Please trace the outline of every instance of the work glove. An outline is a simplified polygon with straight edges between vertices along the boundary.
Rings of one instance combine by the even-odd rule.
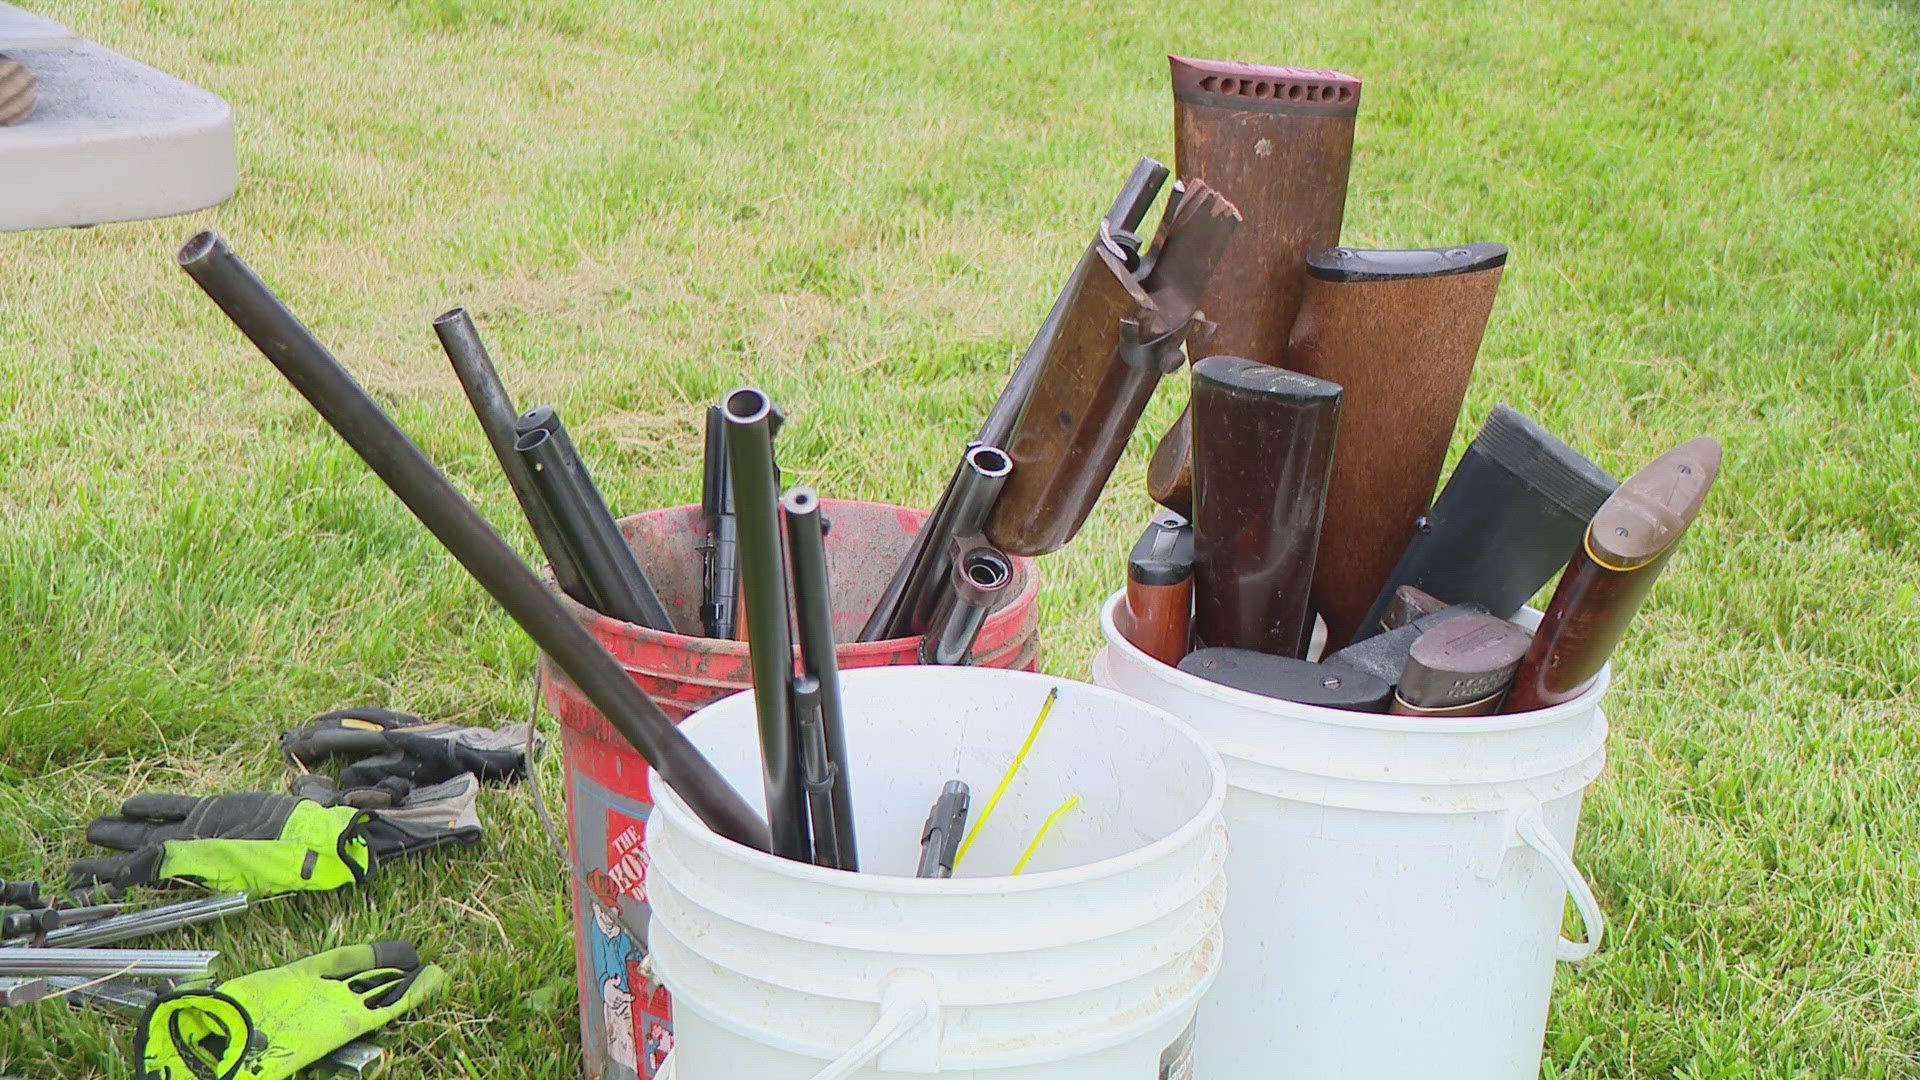
[[[284,1080],[347,1042],[378,1029],[437,993],[445,983],[444,971],[436,965],[422,963],[414,946],[403,941],[339,948],[280,967],[216,983],[206,982],[184,985],[157,998],[141,1015],[135,1041],[138,1080]]]
[[[484,838],[476,807],[480,783],[473,773],[464,773],[446,782],[418,787],[400,778],[388,778],[376,786],[340,790],[332,780],[321,774],[301,774],[292,781],[292,793],[325,806],[347,805],[370,812],[366,835],[377,865],[403,855],[449,844],[476,845]]]
[[[522,723],[496,729],[424,721],[412,715],[374,708],[336,710],[314,718],[303,728],[281,734],[280,745],[287,758],[311,770],[332,757],[355,759],[340,772],[339,786],[342,790],[376,786],[387,779],[403,779],[417,786],[436,784],[470,771],[482,781],[514,782],[525,775],[528,724]]]
[[[218,890],[242,890],[267,894],[291,891],[329,890],[368,879],[375,866],[366,835],[370,817],[352,806],[329,807],[289,795],[253,792],[201,798],[172,794],[153,793],[134,796],[123,803],[120,815],[97,818],[86,829],[89,843],[127,853],[78,860],[68,872],[70,890],[100,884],[122,887],[181,880]]]

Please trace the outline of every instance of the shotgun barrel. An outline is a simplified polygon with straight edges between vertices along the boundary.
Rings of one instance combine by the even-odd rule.
[[[1313,604],[1328,626],[1328,641],[1346,643],[1360,633],[1366,614],[1431,504],[1507,258],[1507,248],[1495,242],[1416,250],[1335,250],[1313,253],[1307,260],[1308,280],[1288,348],[1286,367],[1342,385],[1341,438],[1328,488],[1321,555],[1314,568]]]
[[[710,639],[732,640],[736,635],[739,570],[737,526],[726,449],[724,409],[719,405],[707,408],[702,480],[702,513],[708,532],[702,546],[703,560],[702,595],[700,614],[703,630]]]
[[[782,548],[777,470],[773,455],[771,421],[774,410],[770,396],[755,388],[739,388],[724,400],[728,459],[735,499],[749,656],[763,762],[768,822],[775,855],[810,863],[813,855],[806,790],[802,774],[802,746],[791,706],[790,684],[794,671],[788,592],[788,574]]]
[[[1190,356],[1235,355],[1276,366],[1284,364],[1288,337],[1305,287],[1307,254],[1339,244],[1361,82],[1337,71],[1173,57],[1169,57],[1174,103],[1175,175],[1202,181],[1238,207],[1244,219],[1201,303],[1210,325],[1196,327],[1189,346]],[[1183,413],[1156,448],[1148,470],[1149,493],[1156,502],[1182,513],[1191,514],[1190,413]]]
[[[1713,438],[1700,437],[1673,448],[1628,478],[1597,511],[1580,546],[1576,548],[1547,608],[1501,711],[1511,713],[1548,707],[1580,695],[1607,662],[1704,503],[1721,467],[1722,448]]]
[[[957,666],[970,663],[973,648],[987,616],[1012,581],[1012,564],[1006,554],[976,537],[960,540],[952,565],[952,585],[920,643],[918,657],[921,664]]]
[[[1195,612],[1193,634],[1195,648],[1227,647],[1304,658],[1312,630],[1309,590],[1341,408],[1340,386],[1245,358],[1218,356],[1203,359],[1193,366]]]
[[[595,599],[595,610],[630,623],[670,632],[675,626],[575,449],[556,410],[544,406],[525,413],[517,423],[518,435],[513,449],[526,464],[539,494]]]
[[[963,460],[962,471],[941,516],[928,523],[929,545],[923,554],[919,572],[909,581],[899,609],[900,617],[884,637],[906,637],[925,633],[950,590],[954,554],[958,540],[979,534],[1014,469],[1009,455],[993,445],[971,446]]]
[[[738,794],[514,552],[273,293],[214,233],[208,230],[187,241],[176,261],[491,595],[712,830],[739,843],[765,850],[769,843],[765,825]]]
[[[818,497],[810,487],[796,485],[782,497],[792,578],[795,618],[803,678],[814,683],[810,714],[802,714],[802,729],[811,719],[818,727],[818,751],[820,767],[808,777],[810,803],[818,798],[816,785],[823,782],[829,832],[822,834],[819,808],[813,810],[815,863],[857,872],[858,863],[833,625],[833,601],[824,540],[826,530]],[[801,700],[800,684],[796,680],[795,700]]]
[[[1142,258],[1139,274],[1101,248],[1072,297],[1006,446],[1015,468],[986,525],[986,538],[1011,554],[1033,556],[1057,550],[1072,539],[1093,507],[1160,379],[1183,362],[1182,346],[1199,310],[1199,301],[1239,223],[1239,211],[1203,183],[1182,181],[1174,186],[1179,198],[1164,215],[1153,247]]]
[[[1413,586],[1449,603],[1479,603],[1494,615],[1511,619],[1565,564],[1600,507],[1619,485],[1611,475],[1506,403],[1498,403],[1465,452],[1430,510],[1417,522],[1410,541],[1369,610],[1356,639],[1376,632],[1400,585]]]
[[[475,413],[484,434],[499,463],[561,590],[583,605],[594,606],[595,599],[537,489],[529,467],[514,448],[518,435],[515,426],[518,413],[466,308],[456,307],[434,319],[432,326]]]
[[[1097,250],[1106,250],[1132,268],[1139,262],[1139,239],[1134,233],[1168,174],[1165,165],[1142,156],[1096,228],[1096,232],[999,395],[928,518],[856,638],[863,642],[922,633],[933,606],[921,604],[916,617],[902,614],[908,595],[922,596],[945,588],[948,563],[944,561],[952,539],[978,530],[979,526],[962,531],[934,529],[951,514],[951,505],[971,466],[967,458],[977,447],[1003,448],[1030,394],[1042,360],[1056,336],[1070,298],[1076,294]]]

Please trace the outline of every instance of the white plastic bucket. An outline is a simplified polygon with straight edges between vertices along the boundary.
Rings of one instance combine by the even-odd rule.
[[[1116,592],[1100,613],[1107,645],[1093,660],[1093,681],[1168,710],[1197,727],[1226,759],[1230,782],[1226,813],[1231,840],[1225,962],[1197,1017],[1196,1080],[1257,1080],[1298,1077],[1332,1080],[1417,1076],[1427,1080],[1533,1080],[1537,1075],[1556,960],[1583,960],[1599,945],[1603,915],[1570,855],[1584,790],[1602,771],[1607,724],[1599,706],[1610,672],[1579,698],[1537,712],[1489,717],[1421,718],[1347,712],[1281,701],[1219,686],[1156,661],[1125,641],[1114,621],[1124,595]],[[1584,942],[1561,939],[1564,899],[1571,895],[1585,924]],[[1539,614],[1530,610],[1516,620],[1532,627]]]
[[[1187,1080],[1195,1009],[1218,970],[1225,887],[1224,766],[1198,733],[1158,708],[1088,684],[1014,671],[945,667],[905,667],[842,672],[846,737],[862,873],[852,874],[775,858],[716,837],[661,783],[647,833],[652,963],[675,1001],[674,1080],[833,1080],[916,1073],[1012,1080]],[[942,784],[958,777],[972,788],[972,825],[1023,743],[1050,688],[1059,697],[1026,761],[952,879],[914,879],[923,825]],[[699,710],[680,727],[749,801],[762,806],[761,768],[752,695],[740,694]],[[1073,795],[1079,803],[1055,823],[1020,876],[1005,876],[1048,817]]]

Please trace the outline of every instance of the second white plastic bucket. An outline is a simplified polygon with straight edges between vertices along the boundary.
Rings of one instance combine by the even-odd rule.
[[[947,667],[905,667],[842,672],[848,763],[862,873],[853,874],[780,859],[717,837],[656,779],[657,811],[647,824],[652,963],[676,1002],[673,1080],[839,1080],[923,1073],[996,1080],[1188,1080],[1194,1041],[1193,1014],[1218,969],[1225,886],[1224,765],[1196,732],[1157,707],[1087,684],[1019,672]],[[926,814],[947,779],[962,779],[972,787],[971,829],[1026,738],[1049,690],[1060,693],[1024,764],[951,879],[914,879]],[[753,696],[743,693],[706,707],[683,722],[682,729],[750,803],[764,805]],[[1055,811],[1072,798],[1018,877],[1007,874]]]
[[[1416,1075],[1424,1080],[1532,1080],[1537,1077],[1555,963],[1590,956],[1603,933],[1599,904],[1569,856],[1585,789],[1603,767],[1606,720],[1598,707],[1610,673],[1578,698],[1549,709],[1514,715],[1437,719],[1347,712],[1285,702],[1220,686],[1160,663],[1126,642],[1115,621],[1125,596],[1116,592],[1100,612],[1107,645],[1093,660],[1093,681],[1169,710],[1197,727],[1225,758],[1231,782],[1226,814],[1231,841],[1224,969],[1198,1014],[1195,1080],[1262,1080],[1269,1077],[1357,1080]],[[1565,900],[1571,894],[1584,923],[1584,941],[1560,937]],[[1528,610],[1517,621],[1532,626],[1538,614]]]

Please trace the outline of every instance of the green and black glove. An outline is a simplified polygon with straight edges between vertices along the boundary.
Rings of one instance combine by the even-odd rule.
[[[86,832],[90,843],[128,853],[78,860],[69,870],[68,883],[71,890],[102,883],[121,887],[181,880],[220,890],[244,890],[266,894],[293,891],[329,890],[367,880],[375,865],[366,834],[371,819],[366,812],[351,806],[331,807],[293,796],[267,793],[242,793],[205,798],[159,793],[134,796],[123,803],[120,815],[94,819]]]
[[[484,782],[514,782],[525,776],[527,724],[521,723],[497,729],[428,722],[408,714],[373,708],[340,709],[311,719],[304,728],[282,733],[279,744],[288,759],[311,769],[331,758],[353,759],[340,773],[341,789],[371,788],[391,779],[402,779],[418,787],[440,783],[471,772]]]
[[[284,1080],[344,1044],[381,1027],[437,993],[445,983],[444,971],[436,965],[422,963],[414,946],[404,941],[340,948],[280,967],[216,983],[188,984],[165,994],[150,1004],[140,1019],[135,1044],[138,1080]]]

